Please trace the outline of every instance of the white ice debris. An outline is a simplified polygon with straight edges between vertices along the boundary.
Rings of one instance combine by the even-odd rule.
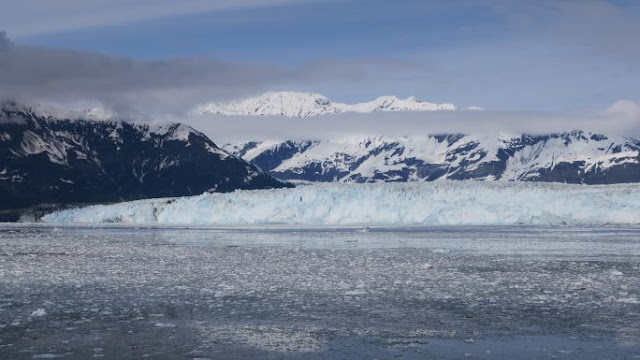
[[[622,298],[615,300],[620,303],[631,304],[640,304],[640,300],[634,297],[630,297],[626,298]]]
[[[40,308],[32,312],[30,316],[33,317],[42,317],[47,315],[47,314],[44,308]]]
[[[243,343],[250,347],[257,348],[269,351],[305,353],[310,353],[319,351],[326,346],[326,341],[322,335],[323,329],[310,326],[306,326],[302,330],[271,326],[243,327],[245,326],[227,327],[220,326],[201,330],[202,336],[209,338],[216,344],[225,344]]]
[[[166,323],[158,322],[154,324],[155,327],[168,328],[175,328],[176,326],[177,325],[170,323]]]
[[[423,183],[399,183],[347,184],[333,183],[302,186],[292,189],[241,191],[226,194],[216,193],[183,198],[146,200],[65,210],[46,215],[42,220],[49,223],[147,223],[225,225],[279,224],[300,225],[468,225],[547,224],[554,225],[640,224],[640,184],[628,184],[593,186],[546,183],[455,181],[440,181]]]

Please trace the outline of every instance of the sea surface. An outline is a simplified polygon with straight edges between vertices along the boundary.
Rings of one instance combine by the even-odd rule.
[[[486,227],[317,227],[313,228],[267,227],[221,227],[47,226],[35,224],[0,224],[0,359],[482,359],[640,359],[640,227],[534,227],[512,226]]]

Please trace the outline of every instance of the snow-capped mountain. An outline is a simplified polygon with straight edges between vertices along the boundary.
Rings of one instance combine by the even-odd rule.
[[[269,92],[259,96],[234,102],[224,103],[210,103],[199,106],[191,112],[196,115],[216,114],[223,115],[277,115],[291,117],[303,118],[311,116],[336,114],[346,112],[369,113],[379,111],[432,111],[455,110],[455,106],[447,103],[441,104],[420,101],[414,97],[403,99],[393,96],[382,96],[369,102],[350,104],[335,102],[320,94],[297,92]]]
[[[207,191],[225,192],[240,189],[282,188],[289,185],[276,180],[256,167],[224,151],[203,134],[188,126],[177,123],[161,125],[137,124],[120,121],[105,121],[60,119],[14,103],[0,104],[0,209],[18,208],[44,203],[101,202],[197,194]]]
[[[598,184],[633,182],[640,182],[640,140],[619,136],[609,136],[579,131],[572,131],[559,134],[507,136],[478,136],[458,134],[406,137],[367,137],[328,141],[247,142],[223,145],[227,151],[255,164],[279,179],[312,182],[363,182],[428,181],[446,179],[516,180]]]

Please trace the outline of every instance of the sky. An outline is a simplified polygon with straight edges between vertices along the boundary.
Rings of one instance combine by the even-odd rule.
[[[479,106],[494,112],[569,114],[572,119],[581,114],[611,114],[611,108],[626,116],[637,116],[640,91],[640,0],[460,0],[456,1],[416,0],[181,0],[25,0],[0,2],[0,68],[0,96],[71,106],[100,105],[119,113],[140,116],[172,115],[180,118],[198,103],[238,99],[270,91],[286,90],[316,92],[342,102],[368,101],[381,95],[414,96],[426,101],[454,103],[458,107]]]

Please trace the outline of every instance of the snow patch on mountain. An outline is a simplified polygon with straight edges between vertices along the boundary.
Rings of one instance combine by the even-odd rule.
[[[319,184],[288,189],[253,191],[240,191],[224,194],[204,194],[199,196],[170,199],[146,200],[66,210],[47,215],[42,220],[49,223],[139,223],[225,225],[262,225],[275,224],[298,225],[510,225],[514,224],[575,225],[640,224],[640,184],[630,184],[599,186],[514,182],[443,181],[426,183],[358,184]]]
[[[52,119],[85,120],[107,121],[116,119],[116,114],[100,107],[95,107],[84,109],[69,109],[56,107],[39,103],[31,103],[29,104],[19,103],[12,101],[2,101],[0,104],[0,109],[9,112],[19,112],[31,116]],[[9,120],[5,118],[4,121]]]
[[[382,96],[372,101],[354,104],[347,104],[337,103],[338,107],[344,112],[352,112],[369,113],[377,111],[431,111],[456,110],[455,106],[449,103],[439,104],[428,102],[424,102],[412,96],[405,99],[401,99],[395,96]]]
[[[362,113],[370,113],[380,111],[444,111],[457,110],[453,104],[446,103],[440,104],[421,101],[414,97],[403,99],[393,96],[382,96],[372,101],[352,104],[335,102],[323,95],[314,93],[292,92],[269,92],[256,97],[227,103],[210,103],[201,105],[192,110],[191,114],[198,115],[216,114],[221,115],[259,115],[263,116],[274,115],[279,115],[288,117],[303,118],[311,116],[326,115],[349,112]]]

